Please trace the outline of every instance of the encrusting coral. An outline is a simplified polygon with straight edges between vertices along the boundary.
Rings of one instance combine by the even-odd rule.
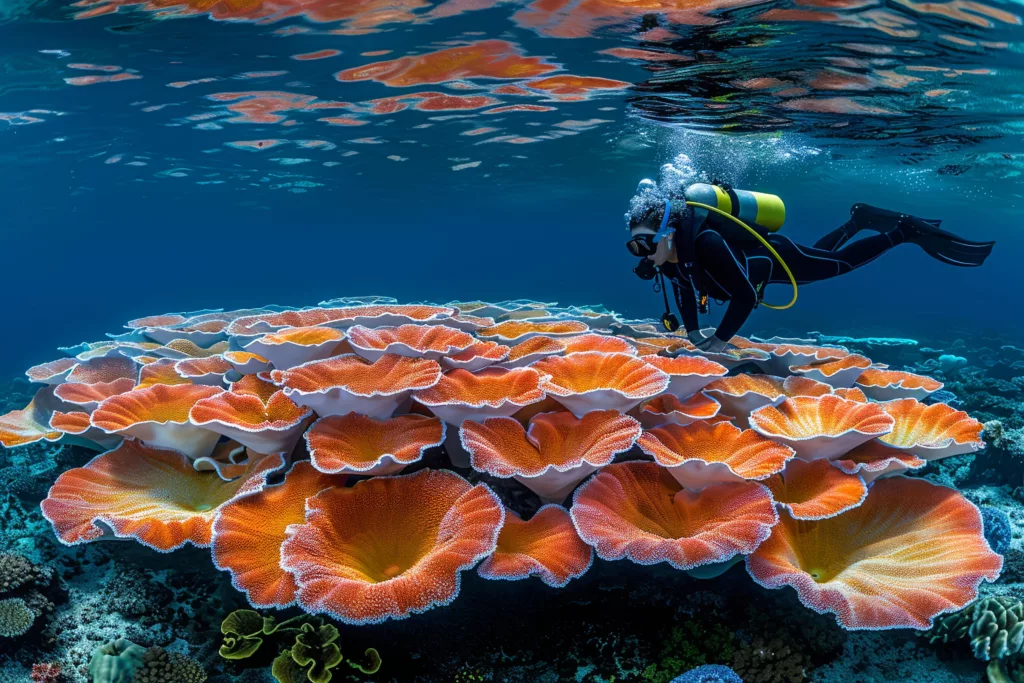
[[[0,442],[6,447],[48,442],[89,443],[102,454],[58,476],[41,509],[61,542],[74,545],[118,536],[166,553],[189,544],[206,549],[254,606],[289,606],[356,625],[406,618],[458,598],[462,573],[476,566],[490,578],[538,577],[558,587],[588,571],[591,555],[714,575],[741,561],[758,585],[792,588],[807,608],[833,614],[845,629],[928,628],[936,616],[965,607],[1001,569],[999,532],[986,543],[979,509],[954,490],[903,474],[982,447],[982,423],[939,400],[942,381],[886,368],[845,347],[791,340],[734,338],[735,349],[705,355],[680,334],[620,318],[606,310],[522,301],[403,305],[384,297],[338,299],[305,309],[270,308],[160,315],[136,319],[116,339],[67,349],[71,358],[36,366],[27,375],[40,388],[0,419]],[[327,626],[308,622],[290,651],[290,671],[325,681],[337,663]],[[228,657],[250,656],[270,634],[261,616],[225,631]],[[94,659],[105,671],[139,665],[145,650],[120,640]],[[994,614],[996,629],[984,649],[1002,652],[1000,631],[1013,611]],[[168,666],[177,659],[166,653],[149,657]],[[18,562],[0,558],[0,577]],[[538,512],[537,498],[554,505]]]
[[[142,663],[134,674],[134,683],[203,683],[207,678],[207,674],[198,662],[177,652],[168,652],[161,647],[152,647],[147,649],[143,657]]]
[[[7,598],[0,601],[0,638],[16,638],[24,634],[33,626],[36,615],[21,598]]]

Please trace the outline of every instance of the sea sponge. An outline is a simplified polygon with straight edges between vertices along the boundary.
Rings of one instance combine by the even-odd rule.
[[[146,649],[133,643],[127,639],[121,638],[101,646],[95,650],[88,668],[93,683],[134,683],[136,671],[141,668],[146,653]]]
[[[993,551],[1003,555],[1009,550],[1012,538],[1012,527],[1008,515],[1002,509],[986,505],[979,507],[981,511],[985,537]]]
[[[198,661],[178,653],[168,652],[161,647],[151,647],[145,652],[141,666],[136,672],[133,683],[202,683],[207,679],[207,675]]]
[[[36,615],[22,598],[9,598],[0,601],[0,638],[16,638],[26,633],[33,625]]]

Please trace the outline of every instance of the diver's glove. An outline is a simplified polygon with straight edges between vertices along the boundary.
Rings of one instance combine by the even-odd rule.
[[[730,347],[728,342],[720,340],[717,336],[711,336],[696,344],[697,348],[702,351],[710,353],[718,353],[723,351]]]

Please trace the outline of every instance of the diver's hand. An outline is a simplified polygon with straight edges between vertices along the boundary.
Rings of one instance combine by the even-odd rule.
[[[697,348],[702,351],[710,353],[719,353],[730,347],[729,343],[721,340],[715,336],[711,336],[696,344]]]

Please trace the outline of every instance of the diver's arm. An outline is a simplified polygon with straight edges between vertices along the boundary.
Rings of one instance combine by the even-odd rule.
[[[699,334],[700,324],[696,297],[696,293],[689,279],[675,263],[665,265],[672,265],[672,270],[666,273],[670,281],[680,289],[680,296],[676,298],[676,304],[682,318],[684,328],[688,334],[693,333]]]
[[[726,343],[738,332],[758,303],[758,296],[732,250],[723,238],[716,231],[706,230],[699,235],[697,243],[699,261],[703,266],[707,275],[729,294],[730,301],[725,314],[714,335],[719,340]]]

